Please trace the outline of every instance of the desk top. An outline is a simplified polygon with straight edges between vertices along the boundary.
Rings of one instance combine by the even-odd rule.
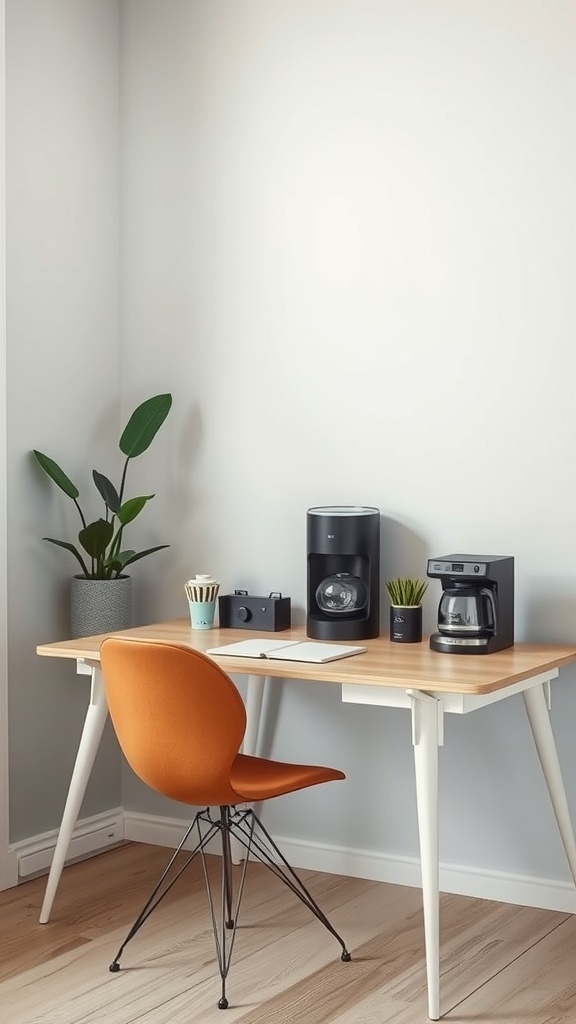
[[[361,641],[368,651],[355,656],[323,665],[244,657],[218,656],[213,659],[229,674],[241,674],[337,683],[348,683],[419,689],[424,691],[475,694],[490,693],[539,674],[576,662],[576,645],[540,644],[517,644],[511,648],[488,655],[452,655],[430,651],[427,637],[419,644],[394,643],[382,636],[375,639]],[[113,635],[130,637],[150,642],[161,641],[182,643],[200,651],[257,636],[290,640],[307,639],[303,628],[294,628],[276,633],[265,633],[240,629],[192,630],[188,618],[119,631]],[[98,636],[38,645],[37,654],[44,656],[98,661],[100,645],[107,633]]]

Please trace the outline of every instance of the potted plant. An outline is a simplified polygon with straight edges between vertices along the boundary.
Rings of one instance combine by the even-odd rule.
[[[428,582],[416,578],[400,577],[384,582],[390,599],[390,639],[395,642],[402,642],[407,643],[418,642],[422,641],[422,601],[428,586]]]
[[[150,397],[135,409],[120,437],[119,448],[125,458],[119,489],[99,471],[93,469],[92,476],[96,488],[104,504],[103,515],[89,523],[79,502],[80,491],[55,461],[40,451],[33,450],[36,461],[53,482],[72,500],[77,509],[82,525],[75,543],[47,537],[43,539],[70,552],[79,564],[81,572],[73,577],[71,597],[72,632],[74,637],[109,631],[131,625],[131,577],[125,573],[126,568],[144,557],[169,546],[164,544],[140,551],[125,547],[124,529],[136,519],[154,494],[125,498],[125,492],[128,463],[147,450],[170,411],[172,400],[170,393]]]

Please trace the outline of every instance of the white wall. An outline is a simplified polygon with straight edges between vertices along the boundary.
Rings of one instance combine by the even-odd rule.
[[[225,587],[291,594],[297,623],[305,616],[305,509],[321,503],[365,503],[382,508],[382,574],[423,573],[427,557],[455,549],[516,555],[518,639],[573,641],[576,606],[573,484],[568,439],[574,434],[575,216],[575,18],[571,4],[520,0],[448,3],[347,0],[161,0],[7,0],[8,377],[7,434],[11,831],[13,841],[58,825],[86,703],[86,685],[69,666],[36,658],[35,644],[67,635],[66,588],[72,566],[40,538],[66,535],[72,523],[58,495],[34,473],[28,450],[44,446],[84,488],[96,463],[105,471],[126,413],[153,391],[172,390],[176,405],[155,446],[133,469],[132,482],[157,492],[140,527],[142,544],[169,542],[172,547],[135,567],[138,622],[187,614],[182,582],[194,571],[216,572]],[[270,826],[285,835],[411,856],[417,849],[412,763],[406,715],[340,706],[337,692],[319,686],[276,687],[265,751],[340,765],[348,774],[347,784],[285,799],[268,811]],[[568,875],[519,701],[449,723],[441,757],[443,861],[564,880]],[[554,721],[575,817],[573,729],[575,672],[565,671],[555,691]],[[119,761],[108,735],[82,812],[88,814],[120,803]],[[129,811],[182,813],[153,798],[125,772],[121,799]],[[439,590],[430,585],[426,627],[434,623]]]
[[[140,473],[155,482],[157,536],[173,546],[140,569],[142,612],[149,619],[187,613],[181,584],[194,571],[216,572],[225,587],[289,593],[301,623],[305,598],[305,512],[310,505],[328,503],[366,503],[382,509],[382,574],[424,573],[426,558],[453,550],[516,555],[518,639],[574,641],[576,611],[574,497],[569,441],[574,434],[576,204],[574,200],[576,83],[574,9],[562,1],[496,0],[459,3],[298,0],[125,1],[123,8],[122,372],[124,396],[170,387],[176,397],[168,451],[159,448]],[[284,834],[413,855],[417,846],[408,717],[347,707],[323,687],[290,687],[276,694],[276,730],[267,747],[279,756],[314,757],[342,766],[349,776],[346,786],[285,800],[269,811],[269,823]],[[442,758],[442,860],[565,880],[568,875],[519,700],[449,724]],[[565,671],[558,687],[553,716],[568,783],[576,767],[570,720],[574,713],[574,671]],[[159,809],[157,803],[127,774],[123,802],[133,810]],[[432,584],[426,611],[428,629],[434,624],[440,585]],[[384,799],[377,813],[365,803],[384,781]]]
[[[7,660],[7,583],[6,476],[6,326],[5,235],[5,189],[3,184],[0,196],[0,393],[2,412],[0,419],[0,890],[14,884],[16,871],[15,858],[9,856],[9,839],[8,772],[9,765],[8,748],[8,683]],[[0,79],[0,180],[5,183],[5,78],[3,70]],[[0,68],[5,68],[5,0],[0,0]]]
[[[72,557],[41,541],[45,535],[66,538],[79,527],[74,508],[35,468],[29,450],[39,447],[61,463],[86,496],[91,492],[91,469],[109,467],[120,429],[119,289],[118,8],[117,0],[9,0],[6,5],[7,83],[7,396],[8,663],[10,698],[10,837],[13,842],[54,828],[59,824],[88,698],[88,681],[75,675],[75,665],[40,659],[35,655],[36,644],[68,635],[67,590],[75,565]],[[119,759],[115,742],[109,733],[100,754],[81,814],[116,807],[120,803]]]

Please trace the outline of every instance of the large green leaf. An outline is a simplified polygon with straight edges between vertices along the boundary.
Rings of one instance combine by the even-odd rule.
[[[43,539],[57,546],[65,549],[72,553],[81,565],[84,574],[88,577],[89,573],[87,567],[79,551],[72,544],[47,537],[43,538]]]
[[[123,567],[136,553],[134,550],[126,550],[119,553],[112,558],[108,559],[104,563],[106,567],[110,566],[119,572]]]
[[[117,511],[117,518],[123,527],[135,519],[140,513],[146,504],[155,495],[148,495],[133,498],[126,501],[122,505]]]
[[[146,550],[138,553],[127,559],[123,564],[124,569],[128,565],[133,563],[138,560],[150,554],[170,546],[169,544],[164,544]]]
[[[169,413],[172,403],[172,397],[169,393],[152,397],[141,404],[133,413],[120,438],[119,446],[122,453],[128,458],[135,458],[144,452],[149,446]]]
[[[117,512],[120,506],[120,500],[116,488],[107,477],[93,469],[93,480],[98,491],[107,506],[113,513]]]
[[[94,559],[100,559],[105,555],[106,549],[110,543],[114,532],[114,528],[112,523],[103,519],[99,519],[89,525],[79,533],[78,538],[80,543],[86,552]]]
[[[123,563],[120,557],[107,558],[100,566],[101,578],[108,578],[108,579],[117,577],[121,572],[123,567]]]
[[[41,452],[36,450],[32,450],[34,455],[42,468],[58,487],[62,489],[66,495],[73,499],[79,498],[79,491],[76,486],[63,471],[56,462]]]

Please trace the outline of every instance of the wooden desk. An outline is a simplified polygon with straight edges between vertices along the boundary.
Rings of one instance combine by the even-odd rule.
[[[458,656],[431,652],[426,641],[413,645],[396,644],[383,637],[365,642],[367,653],[323,665],[221,656],[214,659],[229,673],[248,676],[247,706],[248,724],[243,750],[255,753],[265,679],[313,680],[341,686],[343,702],[385,707],[405,707],[411,711],[422,881],[429,1018],[436,1020],[440,1017],[439,951],[438,750],[443,741],[443,718],[445,713],[464,714],[521,692],[570,867],[576,883],[576,846],[548,711],[549,684],[563,666],[576,662],[576,646],[524,644],[490,655]],[[40,915],[41,924],[48,920],[68,848],[105,723],[107,710],[99,662],[99,647],[105,635],[38,646],[38,655],[76,659],[79,671],[92,674],[91,696]],[[201,651],[261,634],[235,629],[193,631],[187,619],[130,629],[116,634],[152,642],[156,640],[181,642]],[[266,636],[301,640],[305,635],[302,629],[291,629]]]

